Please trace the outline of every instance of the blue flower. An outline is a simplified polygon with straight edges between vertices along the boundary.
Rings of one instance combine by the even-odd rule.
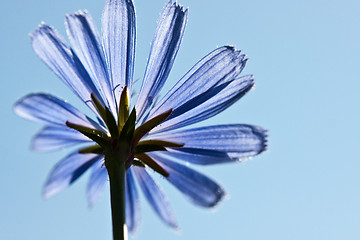
[[[254,85],[253,75],[239,76],[247,61],[246,56],[231,46],[224,46],[214,50],[198,62],[176,83],[174,87],[159,100],[159,94],[170,72],[182,39],[187,20],[188,12],[181,6],[170,1],[160,16],[152,43],[142,85],[135,102],[137,129],[148,121],[168,112],[167,118],[142,136],[130,160],[131,167],[126,171],[126,220],[129,230],[133,232],[137,229],[139,221],[139,203],[136,182],[159,217],[170,226],[176,228],[177,224],[166,197],[158,184],[151,175],[150,168],[161,174],[195,204],[204,207],[214,207],[224,196],[224,191],[217,183],[183,163],[205,165],[240,161],[263,152],[266,147],[266,131],[259,127],[243,124],[231,124],[192,128],[183,128],[207,119],[223,111],[247,93]],[[119,114],[119,103],[123,92],[132,91],[135,45],[135,14],[132,0],[107,0],[102,18],[102,37],[98,33],[90,16],[86,11],[72,14],[66,16],[65,24],[71,48],[52,27],[42,23],[31,35],[33,49],[58,77],[63,80],[78,97],[96,114],[96,122],[65,101],[46,93],[36,93],[27,95],[15,104],[15,112],[22,117],[45,124],[32,140],[32,149],[41,152],[52,151],[75,146],[80,146],[56,165],[51,172],[44,187],[43,193],[45,197],[49,197],[63,190],[74,182],[87,170],[91,171],[87,189],[87,195],[90,206],[94,203],[102,191],[108,179],[103,154],[94,152],[83,154],[95,144],[92,140],[79,132],[69,127],[69,123],[83,126],[105,134],[111,133],[103,117],[99,112],[95,100],[110,111],[114,118]],[[146,143],[156,143],[160,149],[140,150]]]

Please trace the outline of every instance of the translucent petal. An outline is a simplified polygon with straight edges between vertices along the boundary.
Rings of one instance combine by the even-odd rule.
[[[219,164],[224,163],[233,162],[237,160],[230,157],[227,153],[219,151],[211,150],[207,149],[189,148],[184,147],[180,148],[168,148],[166,154],[169,158],[181,161],[189,162],[190,163],[202,165]]]
[[[159,126],[152,131],[155,132],[165,131],[186,126],[209,118],[221,112],[233,104],[248,92],[253,87],[254,83],[251,75],[235,79],[211,88],[207,91],[183,104],[184,105],[178,105],[173,111],[171,116]]]
[[[34,32],[30,34],[32,45],[34,50],[38,55],[58,77],[64,81],[91,109],[95,111],[94,107],[91,101],[90,95],[93,93],[100,99],[102,99],[96,87],[79,61],[78,58],[67,45],[63,39],[52,27],[42,24]]]
[[[115,95],[116,100],[120,99],[120,95],[124,86],[128,86],[130,93],[131,89],[133,75],[135,50],[135,34],[136,29],[135,18],[135,12],[132,0],[106,0],[102,18],[102,36],[103,48],[105,53],[105,57]]]
[[[104,190],[105,185],[108,181],[108,176],[107,171],[105,166],[103,166],[104,162],[104,157],[100,158],[95,162],[91,168],[91,173],[90,178],[88,182],[87,189],[87,197],[89,206],[93,206],[93,205],[97,200],[101,194]]]
[[[222,199],[225,194],[223,190],[219,185],[209,178],[202,174],[188,167],[182,165],[178,163],[172,161],[166,158],[166,153],[152,152],[153,153],[148,153],[154,160],[158,161],[161,166],[169,173],[169,177],[165,178],[169,181],[194,203],[200,206],[207,207],[213,207]]]
[[[70,42],[77,56],[87,72],[100,92],[105,98],[106,105],[110,108],[115,116],[117,113],[116,107],[113,95],[112,87],[108,76],[103,49],[100,42],[98,33],[90,15],[86,12],[79,12],[66,16],[66,27]]]
[[[230,155],[229,156],[238,158],[254,156],[265,150],[267,142],[266,137],[267,137],[266,130],[256,126],[241,124],[232,124],[228,125],[219,125],[202,127],[154,134],[149,135],[147,138],[164,140],[179,143],[183,143],[185,148],[202,149],[206,149],[224,152]]]
[[[165,195],[158,184],[149,174],[146,168],[133,166],[134,171],[138,180],[138,182],[146,198],[158,216],[167,224],[171,227],[177,228],[177,224],[170,206],[168,201]]]
[[[58,193],[66,188],[74,182],[90,167],[103,156],[92,154],[79,154],[78,151],[75,151],[56,164],[52,170],[47,180],[43,189],[43,196],[46,198],[50,197]]]
[[[182,39],[187,19],[187,10],[184,11],[183,7],[170,1],[164,10],[159,19],[151,47],[143,82],[141,87],[135,107],[137,110],[138,119],[140,119],[145,111],[148,110],[162,88],[168,76],[173,64]]]
[[[135,233],[137,230],[139,226],[140,218],[140,206],[138,193],[135,184],[134,174],[131,166],[126,172],[126,222],[128,229],[131,233]]]
[[[212,88],[235,78],[242,70],[245,64],[246,60],[244,60],[245,56],[240,54],[240,51],[236,51],[234,47],[228,46],[224,46],[213,51],[201,60],[187,73],[175,85],[154,107],[151,111],[149,117],[150,118],[170,109],[174,109],[197,97]]]
[[[48,125],[56,125],[65,126],[66,121],[91,128],[102,129],[97,123],[92,120],[68,103],[67,102],[49,94],[41,93],[33,93],[35,94],[30,94],[24,97],[15,103],[14,107],[14,111],[20,116],[30,120],[39,122],[44,123]]]
[[[35,151],[44,152],[53,151],[69,147],[73,147],[75,145],[83,143],[88,143],[93,141],[91,140],[79,132],[73,129],[67,127],[55,126],[47,126],[42,129],[33,137],[31,145],[31,149]]]

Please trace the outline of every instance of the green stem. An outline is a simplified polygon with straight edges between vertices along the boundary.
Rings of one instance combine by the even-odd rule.
[[[125,172],[126,172],[124,154],[109,153],[111,154],[105,154],[105,164],[108,172],[110,183],[111,208],[112,212],[112,220],[113,236],[113,240],[127,240],[127,229],[125,219]]]

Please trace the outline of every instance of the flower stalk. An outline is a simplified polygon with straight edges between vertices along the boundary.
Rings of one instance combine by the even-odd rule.
[[[134,109],[129,117],[129,98],[127,88],[126,86],[122,92],[119,104],[119,114],[117,123],[106,107],[104,112],[109,113],[104,119],[111,135],[111,143],[104,149],[105,161],[105,166],[108,172],[110,184],[110,190],[111,206],[112,218],[113,240],[127,240],[126,212],[125,179],[128,161],[132,151],[130,143],[134,133],[136,117],[136,113]],[[101,110],[100,106],[96,108]]]
[[[108,151],[105,155],[105,165],[107,169],[110,183],[111,210],[112,214],[112,222],[113,236],[113,240],[128,240],[127,233],[126,221],[125,214],[126,216],[125,205],[125,174],[126,170],[125,166],[125,162],[127,158],[127,155],[118,153],[116,151],[112,153]]]

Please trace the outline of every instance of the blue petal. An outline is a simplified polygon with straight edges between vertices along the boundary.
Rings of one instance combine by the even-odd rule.
[[[90,207],[94,204],[99,197],[103,191],[106,183],[108,180],[108,175],[105,166],[103,166],[104,162],[104,158],[102,157],[103,158],[99,158],[97,162],[95,162],[91,168],[91,173],[90,178],[88,182],[87,189],[87,195],[88,203]]]
[[[252,75],[248,75],[222,84],[211,88],[205,92],[191,99],[187,102],[181,105],[178,105],[173,111],[171,116],[159,126],[152,131],[154,132],[159,132],[183,127],[209,118],[221,112],[233,104],[243,96],[253,87],[254,83]]]
[[[117,112],[113,95],[112,88],[108,75],[103,50],[100,43],[98,34],[91,17],[87,12],[79,12],[77,13],[66,16],[66,27],[70,42],[75,52],[82,64],[94,83],[106,100],[107,105],[115,115]]]
[[[200,206],[207,207],[213,207],[223,198],[225,194],[223,190],[219,185],[209,178],[202,174],[190,168],[177,163],[170,160],[166,157],[166,153],[153,152],[148,154],[155,160],[158,161],[165,171],[169,172],[169,177],[165,178],[170,182],[184,194],[194,203]]]
[[[181,130],[156,134],[152,134],[146,137],[149,139],[158,139],[185,144],[184,148],[202,149],[206,149],[224,152],[230,155],[230,157],[238,159],[253,156],[258,154],[265,150],[267,142],[266,137],[267,137],[266,130],[259,127],[242,124],[232,124],[230,125],[221,125],[201,127],[192,129]]]
[[[30,34],[33,48],[38,55],[48,66],[56,74],[94,111],[96,110],[93,105],[90,96],[92,92],[100,99],[102,99],[96,87],[81,64],[77,61],[77,57],[67,45],[63,39],[52,27],[43,24],[36,30]]]
[[[171,227],[177,228],[177,224],[172,211],[170,207],[169,203],[163,192],[156,181],[149,175],[149,174],[146,168],[133,166],[136,175],[140,186],[143,192],[149,203],[152,207],[158,216],[167,224]]]
[[[24,97],[15,103],[14,107],[14,111],[20,116],[30,120],[39,122],[44,123],[50,125],[56,125],[65,126],[66,121],[77,124],[89,127],[98,129],[102,129],[98,124],[89,118],[71,105],[67,103],[67,102],[49,94],[41,93],[33,93],[35,94],[30,94]]]
[[[230,157],[227,153],[219,151],[205,149],[189,148],[183,147],[181,148],[167,149],[166,155],[171,158],[174,159],[191,163],[195,164],[204,165],[216,164],[232,162],[236,161],[236,160]]]
[[[135,185],[134,174],[132,168],[129,168],[126,172],[126,203],[126,222],[129,232],[134,233],[136,232],[139,226],[140,218],[140,209],[139,198],[137,190]]]
[[[61,149],[68,147],[72,147],[77,144],[93,142],[91,140],[79,132],[75,130],[66,127],[54,126],[47,126],[42,129],[33,137],[31,145],[31,149],[35,151],[44,152],[53,151]]]
[[[50,197],[58,193],[66,188],[74,182],[90,167],[103,156],[92,154],[79,154],[78,151],[75,151],[56,164],[49,176],[47,180],[43,189],[43,196],[46,198]]]
[[[241,55],[239,51],[236,51],[234,47],[228,46],[224,46],[213,51],[201,60],[187,73],[184,76],[153,108],[150,113],[149,118],[156,116],[170,109],[174,109],[195,98],[212,88],[235,78],[241,71],[245,65],[246,60],[244,60],[245,55]]]
[[[138,119],[141,119],[143,114],[150,106],[162,88],[168,76],[173,64],[182,39],[187,19],[187,11],[177,4],[170,1],[164,10],[159,20],[152,43],[144,78],[135,107],[137,111]]]
[[[102,24],[103,36],[102,34],[103,47],[105,54],[106,63],[110,72],[110,79],[114,88],[115,99],[118,100],[123,87],[127,85],[131,93],[131,88],[133,75],[135,50],[135,34],[136,30],[134,6],[132,0],[106,0],[102,18]]]

